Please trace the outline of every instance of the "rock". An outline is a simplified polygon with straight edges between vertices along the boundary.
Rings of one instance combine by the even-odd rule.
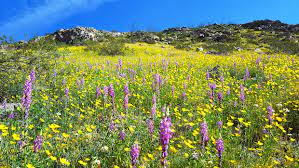
[[[204,49],[201,47],[197,48],[196,49],[197,52],[202,52]]]
[[[98,37],[97,36],[98,32],[97,30],[93,28],[81,27],[74,27],[76,28],[66,29],[62,29],[58,31],[53,34],[53,39],[61,42],[70,43],[75,43],[73,42],[78,41],[87,40],[96,41]]]
[[[259,48],[257,48],[253,51],[257,52],[261,52],[261,49]]]
[[[235,47],[237,51],[242,51],[244,49],[240,47]]]
[[[212,51],[208,51],[204,53],[206,54],[217,55],[221,55],[221,53],[220,52]]]
[[[20,44],[27,44],[27,41],[21,40],[16,43]]]

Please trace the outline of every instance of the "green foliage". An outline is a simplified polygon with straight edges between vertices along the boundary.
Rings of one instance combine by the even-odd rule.
[[[0,94],[0,102],[2,102],[6,97],[10,97],[20,95],[22,91],[23,87],[23,82],[26,77],[26,74],[29,74],[31,70],[35,69],[38,73],[49,70],[52,68],[55,62],[54,60],[58,57],[57,45],[52,44],[48,43],[38,43],[34,44],[28,43],[28,45],[24,44],[20,45],[14,44],[15,49],[7,50],[0,53],[0,87],[1,85]]]
[[[86,50],[88,51],[92,51],[97,53],[100,55],[109,55],[111,56],[122,55],[126,54],[124,53],[129,50],[129,48],[125,46],[125,44],[124,40],[118,39],[112,39],[112,40],[105,42],[99,42],[101,43],[93,42],[87,42],[87,46]]]

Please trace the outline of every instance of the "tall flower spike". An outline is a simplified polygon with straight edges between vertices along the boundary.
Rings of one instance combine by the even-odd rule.
[[[224,143],[222,139],[221,138],[217,140],[216,143],[216,148],[219,160],[219,167],[222,167],[222,154],[224,151]]]
[[[207,124],[208,123],[204,122],[202,123],[201,124],[200,131],[202,138],[202,145],[205,146],[206,146],[209,139],[208,130]]]
[[[131,148],[131,163],[133,168],[136,168],[137,163],[139,155],[140,150],[138,144],[133,144]]]
[[[24,87],[23,93],[22,104],[23,108],[24,106],[25,112],[25,119],[27,119],[29,115],[29,111],[31,103],[32,91],[32,86],[31,79],[28,80],[28,78],[25,82]]]
[[[35,71],[33,69],[30,74],[30,79],[32,82],[35,81],[36,77],[35,75]]]
[[[218,98],[221,105],[223,98],[222,92],[220,90],[218,93]]]
[[[114,105],[115,100],[114,102],[115,98],[115,94],[114,89],[112,84],[110,84],[108,90],[110,98],[111,96],[112,101],[113,109],[115,104]]]
[[[125,95],[124,102],[124,108],[127,109],[128,109],[128,104],[129,100],[128,95]]]
[[[98,98],[101,93],[100,88],[98,87],[96,87],[96,96],[97,100]]]
[[[160,142],[162,146],[162,158],[161,162],[162,166],[166,167],[167,166],[167,162],[166,158],[168,154],[167,152],[169,143],[171,138],[172,138],[173,133],[171,129],[172,123],[171,124],[171,119],[167,117],[166,117],[161,121],[159,130],[160,136]]]
[[[66,97],[69,98],[69,91],[68,87],[66,87],[65,92]]]
[[[34,141],[34,151],[35,153],[39,151],[41,148],[42,143],[43,141],[41,136],[37,136],[35,140]]]
[[[267,107],[268,115],[268,120],[270,124],[271,124],[273,120],[272,116],[273,118],[273,111],[274,111],[272,107],[273,106],[269,106]]]
[[[153,120],[149,120],[148,123],[148,130],[151,136],[153,135],[154,129],[154,124]]]
[[[125,84],[124,89],[125,96],[126,95],[130,94],[129,93],[129,91],[128,84]]]
[[[123,141],[125,138],[125,132],[124,131],[120,131],[119,134],[120,141],[121,139]]]

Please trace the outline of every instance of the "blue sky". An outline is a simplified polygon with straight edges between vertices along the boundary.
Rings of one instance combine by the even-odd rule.
[[[211,23],[243,23],[259,19],[266,19],[280,20],[287,23],[294,24],[299,24],[299,0],[1,0],[0,21],[0,35],[4,35],[12,36],[18,40],[23,39],[27,40],[34,35],[43,35],[46,33],[51,33],[61,28],[68,28],[80,25],[83,26],[94,27],[98,29],[124,31],[133,31],[137,30],[156,31],[162,30],[170,27],[185,26],[194,26]]]

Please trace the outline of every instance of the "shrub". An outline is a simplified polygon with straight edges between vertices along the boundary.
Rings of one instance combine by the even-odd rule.
[[[98,43],[94,42],[90,42],[86,43],[87,46],[86,50],[89,51],[93,51],[99,54],[100,55],[109,55],[113,56],[118,55],[124,55],[126,50],[128,50],[128,47],[125,46],[125,44],[124,40],[118,39],[115,39],[105,42]]]

